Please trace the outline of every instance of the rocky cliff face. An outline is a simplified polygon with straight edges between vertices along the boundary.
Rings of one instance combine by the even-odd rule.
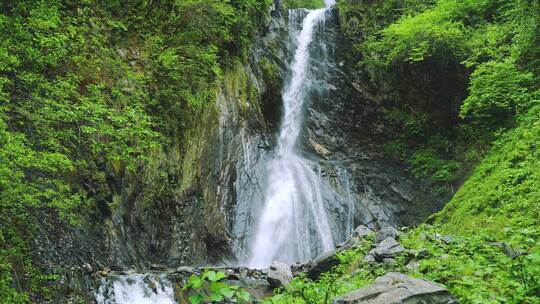
[[[304,136],[304,151],[320,162],[323,176],[340,192],[347,191],[355,205],[355,215],[354,226],[364,225],[377,230],[384,227],[409,225],[419,222],[432,212],[430,205],[433,201],[426,192],[422,191],[416,181],[406,174],[401,166],[385,158],[377,144],[377,130],[372,129],[372,107],[362,93],[355,88],[356,75],[350,68],[355,64],[347,61],[347,52],[349,48],[341,33],[339,22],[338,11],[334,10],[324,29],[321,38],[330,41],[329,45],[334,45],[334,49],[326,50],[327,56],[334,57],[330,65],[317,71],[324,74],[323,81],[317,86],[321,89],[312,93],[312,104],[307,108]],[[329,212],[341,212],[338,210],[329,210]]]
[[[277,1],[272,7],[267,29],[257,37],[245,63],[235,62],[225,72],[214,103],[193,114],[196,118],[190,123],[180,147],[172,146],[163,151],[157,151],[149,164],[139,169],[138,174],[118,176],[110,172],[103,184],[103,189],[95,189],[96,208],[86,220],[74,227],[60,220],[44,225],[41,235],[35,242],[35,252],[42,265],[64,265],[69,268],[78,269],[87,264],[88,269],[96,270],[106,267],[124,269],[133,268],[148,269],[153,263],[171,266],[216,264],[234,259],[235,245],[233,235],[245,230],[244,223],[233,221],[237,214],[254,207],[246,202],[257,201],[261,194],[259,184],[264,181],[264,160],[272,142],[271,135],[279,119],[280,87],[288,56],[284,47],[287,36],[286,9]]]
[[[287,35],[282,7],[277,3],[271,9],[268,33],[262,33],[250,52],[247,63],[235,62],[225,73],[214,104],[207,105],[198,115],[184,139],[182,152],[168,151],[161,161],[146,170],[143,174],[141,184],[122,200],[111,216],[98,225],[98,231],[103,237],[103,252],[107,257],[108,263],[125,268],[133,267],[146,268],[151,264],[162,264],[170,266],[215,264],[234,259],[235,244],[232,237],[236,231],[243,230],[243,223],[234,222],[235,213],[254,207],[250,205],[238,205],[238,202],[257,201],[261,194],[259,183],[264,180],[264,160],[267,148],[271,145],[270,132],[274,117],[268,109],[275,109],[276,97],[271,95],[281,77],[287,56],[280,45]]]
[[[125,269],[132,268],[147,269],[155,263],[173,267],[184,265],[235,264],[241,258],[254,225],[252,211],[260,208],[263,201],[267,160],[271,156],[275,133],[280,120],[281,88],[290,57],[285,46],[288,38],[287,14],[278,1],[274,1],[267,31],[258,37],[245,64],[237,62],[225,73],[215,103],[203,109],[184,140],[183,148],[174,147],[158,152],[149,165],[141,169],[139,176],[110,177],[108,195],[97,199],[100,207],[82,228],[70,228],[60,225],[44,231],[44,237],[54,231],[59,237],[45,237],[36,240],[36,251],[44,265],[64,264],[76,271],[91,272],[106,267]],[[321,174],[333,191],[326,192],[346,196],[354,205],[354,226],[362,224],[376,230],[388,226],[410,225],[424,219],[431,211],[431,198],[396,164],[386,160],[372,144],[376,131],[367,129],[371,111],[355,87],[344,54],[347,48],[342,38],[337,13],[335,9],[319,37],[331,42],[333,48],[319,51],[319,55],[332,56],[331,64],[312,72],[325,74],[318,90],[311,92],[313,102],[308,105],[301,149],[307,157],[320,164]],[[344,218],[349,215],[337,205],[328,204],[328,212],[333,215],[339,241],[346,238]],[[333,197],[324,197],[329,203]]]

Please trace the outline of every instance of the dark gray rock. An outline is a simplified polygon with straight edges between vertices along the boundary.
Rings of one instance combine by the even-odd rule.
[[[352,238],[360,239],[365,237],[372,233],[373,233],[373,231],[367,227],[363,225],[360,225],[354,230],[352,234]]]
[[[150,270],[158,271],[162,270],[166,270],[167,268],[167,266],[162,264],[151,264],[150,266]],[[113,270],[115,270],[114,268]]]
[[[378,278],[373,285],[360,289],[354,291],[334,300],[334,304],[350,304],[354,303],[359,304],[427,304],[458,304],[457,300],[450,293],[450,292],[438,284],[425,280],[413,278],[399,273],[390,273]]]
[[[348,249],[352,247],[365,237],[375,232],[363,225],[359,225],[353,232],[349,238],[345,241],[341,243],[336,246],[337,249],[342,250]]]
[[[388,238],[391,238],[398,239],[399,232],[398,231],[396,228],[390,226],[382,228],[378,233],[377,233],[375,241],[378,243],[379,243]]]
[[[355,229],[349,238],[345,242],[338,244],[336,249],[332,251],[326,253],[318,257],[314,260],[302,265],[295,266],[294,273],[298,273],[305,272],[307,277],[313,280],[317,280],[320,276],[322,274],[329,271],[334,267],[339,264],[339,260],[337,256],[338,253],[351,248],[352,247],[365,237],[375,232],[365,226],[361,225]]]
[[[268,270],[267,277],[268,282],[272,288],[284,287],[288,285],[291,281],[293,277],[292,275],[290,266],[284,263],[278,262],[273,262]]]
[[[305,272],[307,277],[313,280],[317,280],[320,276],[322,274],[329,271],[334,267],[339,264],[339,260],[337,257],[337,253],[343,250],[339,249],[334,251],[329,252],[321,256],[316,259],[311,263],[311,267]]]
[[[179,266],[181,267],[177,267],[175,271],[178,273],[183,273],[189,275],[193,274],[195,273],[195,269],[191,267],[185,266]]]
[[[406,251],[404,247],[402,247],[394,238],[390,237],[384,240],[377,245],[377,247],[370,251],[367,256],[372,256],[376,262],[382,262],[386,259],[391,259],[396,257],[397,255]]]

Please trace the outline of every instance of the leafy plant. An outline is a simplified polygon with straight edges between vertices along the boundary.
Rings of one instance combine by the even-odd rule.
[[[230,285],[223,281],[226,277],[225,272],[211,270],[207,270],[199,276],[195,275],[191,276],[182,290],[189,293],[188,299],[191,304],[207,303],[211,303],[215,302],[220,303],[225,301],[232,303],[251,303],[251,297],[248,292],[235,285]]]
[[[492,62],[492,61],[480,65],[471,76],[470,94],[461,107],[461,116],[470,118],[482,124],[487,124],[486,128],[495,128],[514,118],[516,114],[521,114],[526,113],[531,106],[532,96],[530,90],[534,78],[533,74],[521,71],[512,62]]]
[[[300,8],[314,9],[321,8],[325,6],[325,4],[324,0],[287,0],[284,2],[287,7],[291,9]]]

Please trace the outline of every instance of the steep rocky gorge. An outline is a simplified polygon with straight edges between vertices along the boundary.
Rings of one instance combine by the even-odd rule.
[[[109,176],[106,190],[96,192],[108,194],[96,200],[105,202],[81,228],[51,227],[62,237],[57,240],[43,237],[34,242],[43,265],[63,264],[74,269],[74,273],[92,273],[105,268],[121,270],[126,269],[172,268],[187,265],[235,265],[241,262],[254,228],[254,212],[262,207],[267,173],[267,162],[274,152],[276,131],[281,118],[281,90],[292,54],[286,49],[289,37],[288,13],[278,1],[274,1],[266,32],[259,34],[245,63],[235,62],[224,75],[214,104],[206,106],[194,121],[183,141],[183,149],[173,147],[156,155],[155,159],[136,176]],[[345,53],[350,46],[342,38],[337,9],[331,9],[323,27],[318,29],[317,39],[323,39],[333,46],[327,53],[331,55],[330,64],[313,72],[323,76],[317,86],[322,89],[310,92],[310,102],[305,110],[305,124],[301,137],[300,150],[304,157],[320,165],[320,174],[326,185],[334,189],[324,193],[338,193],[354,205],[352,228],[363,225],[375,230],[390,226],[396,227],[418,223],[438,208],[429,190],[405,172],[400,164],[388,159],[377,149],[377,130],[371,130],[372,106],[355,85],[358,79],[352,72]],[[335,227],[338,242],[344,241],[350,231],[344,231],[346,210],[332,203],[335,197],[323,197]],[[88,287],[77,286],[73,289],[84,289]]]

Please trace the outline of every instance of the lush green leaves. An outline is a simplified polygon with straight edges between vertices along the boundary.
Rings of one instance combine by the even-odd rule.
[[[192,275],[188,280],[187,284],[183,288],[184,295],[187,294],[188,301],[192,304],[219,302],[248,303],[252,300],[250,294],[246,291],[235,285],[230,285],[225,282],[226,275],[223,271],[205,270],[200,276],[196,275]]]
[[[321,8],[325,6],[325,4],[324,0],[285,0],[284,2],[287,7],[291,9],[298,8],[303,8],[312,9]]]
[[[532,106],[532,95],[530,91],[534,78],[532,73],[528,73],[518,70],[516,66],[510,62],[488,62],[480,65],[471,76],[470,94],[464,102],[461,108],[461,116],[470,118],[481,123],[486,124],[485,127],[497,126],[518,114],[521,114]]]
[[[536,1],[521,0],[517,1],[504,0],[462,1],[445,0],[431,1],[385,1],[363,2],[341,0],[339,4],[345,32],[354,43],[353,58],[359,59],[358,66],[370,76],[360,84],[380,110],[387,139],[385,145],[392,154],[407,162],[410,170],[419,178],[435,181],[437,186],[450,189],[484,153],[499,129],[512,127],[519,115],[523,115],[537,103],[535,95],[538,90],[538,29],[540,25],[538,14],[540,4]],[[439,148],[443,142],[446,148]]]

